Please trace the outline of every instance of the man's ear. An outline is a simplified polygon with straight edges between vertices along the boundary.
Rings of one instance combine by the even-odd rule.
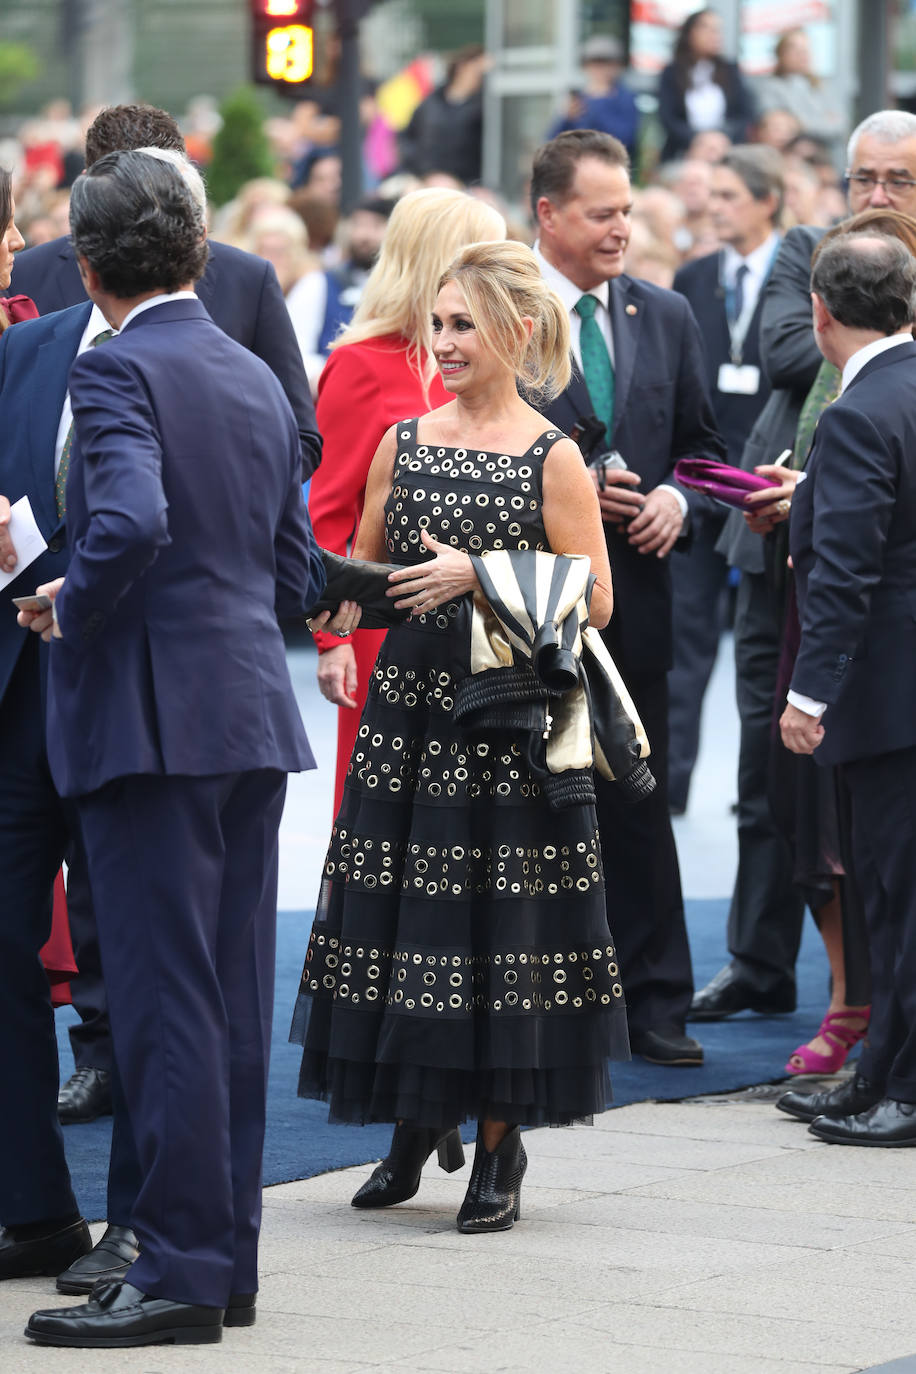
[[[101,289],[101,282],[98,273],[93,269],[84,255],[77,255],[77,262],[81,278],[88,294]]]
[[[550,200],[545,196],[541,196],[537,201],[535,207],[535,216],[537,224],[539,230],[544,229],[551,231],[553,227],[554,217],[554,207]]]
[[[817,333],[823,333],[829,326],[832,320],[830,313],[822,300],[816,292],[812,292],[811,297],[813,309],[813,322],[814,328]]]

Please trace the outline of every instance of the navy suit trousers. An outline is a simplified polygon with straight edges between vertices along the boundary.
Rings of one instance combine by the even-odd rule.
[[[275,968],[277,837],[287,777],[273,769],[213,777],[135,775],[115,780],[79,801],[109,1000],[114,1054],[139,1164],[140,1187],[130,1216],[142,1250],[128,1277],[143,1292],[174,1300],[224,1308],[230,1293],[257,1290],[257,1246],[261,1208],[261,1171]]]
[[[4,1126],[0,1133],[0,1224],[14,1226],[60,1217],[76,1211],[57,1113],[59,1079],[58,1052],[49,984],[38,954],[50,935],[54,879],[69,848],[73,808],[61,801],[52,782],[46,756],[39,638],[31,634],[23,647],[0,705],[0,1061],[2,1068]]]
[[[851,797],[853,861],[864,904],[872,975],[872,1010],[867,1043],[860,1061],[861,1071],[895,1101],[916,1102],[916,748],[909,748],[846,764],[843,769]]]

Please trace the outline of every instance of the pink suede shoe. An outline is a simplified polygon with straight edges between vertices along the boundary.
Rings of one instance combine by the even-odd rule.
[[[867,1033],[871,1006],[860,1009],[825,1013],[817,1033],[833,1047],[828,1055],[812,1049],[809,1043],[799,1046],[785,1067],[785,1072],[791,1075],[811,1074],[829,1075],[837,1072],[844,1064],[851,1050]],[[853,1018],[864,1019],[864,1024],[856,1030],[846,1023]],[[790,1060],[796,1057],[802,1061],[802,1067],[797,1067]]]

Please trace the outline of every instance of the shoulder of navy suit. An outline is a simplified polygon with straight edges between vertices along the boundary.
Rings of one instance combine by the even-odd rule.
[[[902,365],[912,366],[916,355],[916,340],[888,349],[868,360],[844,390],[843,395],[839,398],[840,402],[855,388],[868,379],[874,377],[888,367]],[[912,376],[916,382],[916,372]]]
[[[11,353],[15,352],[21,355],[24,349],[28,353],[50,343],[59,343],[63,346],[71,342],[75,352],[91,312],[91,304],[88,300],[80,304],[41,316],[37,319],[20,322],[15,329],[5,331],[3,338],[5,345]],[[35,380],[38,384],[42,380],[36,376]]]

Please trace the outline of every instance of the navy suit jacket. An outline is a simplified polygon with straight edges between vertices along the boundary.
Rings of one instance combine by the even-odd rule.
[[[609,303],[615,355],[615,394],[612,445],[642,478],[639,490],[646,493],[663,483],[674,485],[673,466],[682,457],[701,456],[723,461],[726,450],[717,432],[707,386],[703,348],[697,325],[687,302],[678,294],[623,275],[609,282]],[[637,553],[613,527],[605,525],[615,596],[614,613],[604,635],[623,675],[664,673],[670,667],[672,654],[671,589],[669,560]],[[594,411],[584,379],[576,369],[568,389],[543,410],[550,421],[567,433]],[[690,510],[705,509],[705,503],[685,492]]]
[[[92,309],[88,301],[75,308],[35,320],[22,322],[4,331],[0,340],[0,490],[12,503],[27,495],[37,523],[50,548],[20,574],[0,595],[0,697],[2,701],[22,648],[31,631],[20,629],[9,597],[32,594],[37,585],[66,574],[68,555],[64,526],[56,514],[54,458],[56,437],[68,384],[68,373]]]
[[[728,462],[740,467],[743,448],[754,424],[770,393],[770,383],[762,368],[759,341],[760,322],[763,306],[763,290],[759,296],[743,343],[742,362],[760,369],[760,387],[755,395],[720,392],[717,385],[720,364],[730,361],[731,345],[724,295],[720,280],[721,253],[716,252],[687,263],[677,271],[673,287],[688,300],[698,325],[705,351],[707,382],[719,431],[726,444]]]
[[[313,404],[300,351],[281,290],[273,266],[257,256],[211,240],[206,270],[195,290],[214,321],[228,335],[265,361],[278,378],[296,415],[300,438],[303,481],[310,477],[321,461],[321,444]],[[15,269],[16,290],[32,298],[42,316],[86,301],[86,295],[69,238],[64,237],[17,254]]]
[[[814,754],[818,762],[833,765],[916,745],[916,385],[916,343],[908,342],[870,359],[840,398],[821,415],[807,466],[807,478],[796,488],[790,520],[790,545],[797,584],[802,636],[791,685],[794,690],[829,705],[823,719],[825,738]]]
[[[291,686],[277,614],[302,613],[322,591],[325,577],[302,497],[298,437],[294,418],[277,380],[267,366],[217,328],[198,300],[166,302],[136,316],[111,344],[83,353],[69,372],[75,431],[67,488],[67,514],[71,561],[57,605],[62,638],[50,644],[48,756],[56,786],[64,797],[90,793],[116,777],[137,774],[213,775],[268,768],[290,771],[314,766]]]

